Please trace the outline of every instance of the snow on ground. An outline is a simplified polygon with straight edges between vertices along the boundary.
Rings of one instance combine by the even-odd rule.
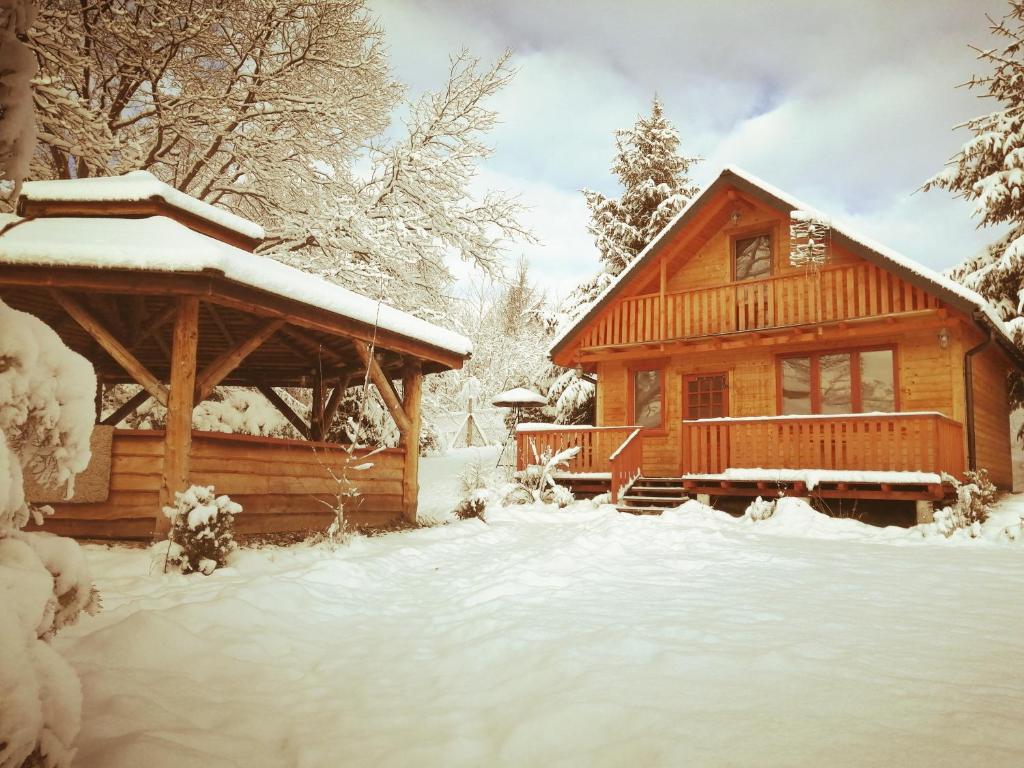
[[[150,574],[152,554],[144,549],[87,547],[105,610],[59,635],[56,643],[81,675],[86,698],[77,766],[396,766],[560,765],[1019,766],[1024,760],[1024,675],[1019,660],[1024,631],[1024,548],[1019,541],[924,538],[916,531],[870,528],[854,521],[825,519],[793,504],[762,523],[734,519],[694,503],[659,517],[633,517],[582,501],[565,510],[537,507],[490,510],[487,524],[476,520],[364,539],[336,551],[309,546],[241,550],[231,566],[209,577]],[[441,497],[442,465],[458,466],[458,455],[424,466],[425,495]],[[1020,520],[1024,498],[1015,497],[1001,507],[999,524]]]

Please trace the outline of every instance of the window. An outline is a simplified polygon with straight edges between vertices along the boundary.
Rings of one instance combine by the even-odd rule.
[[[662,385],[660,369],[649,369],[633,371],[633,385],[634,425],[650,428],[657,428],[662,426]]]
[[[728,400],[727,377],[725,373],[719,374],[699,375],[687,376],[685,384],[685,418],[689,420],[711,418],[719,418],[728,416]]]
[[[771,239],[768,234],[762,234],[734,240],[734,280],[739,281],[756,279],[770,276],[772,264],[772,252]]]
[[[781,358],[779,366],[780,410],[781,415],[860,413],[876,411],[891,412],[896,411],[894,353],[892,349],[847,351]]]

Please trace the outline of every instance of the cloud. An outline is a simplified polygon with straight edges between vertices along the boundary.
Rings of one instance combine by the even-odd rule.
[[[951,127],[992,106],[957,86],[979,68],[967,43],[988,44],[986,14],[1005,14],[1004,0],[949,4],[920,0],[897,3],[869,0],[855,4],[786,0],[770,4],[636,0],[627,7],[613,0],[578,3],[391,0],[370,0],[384,27],[395,75],[415,92],[442,83],[449,54],[464,46],[487,60],[511,46],[519,75],[493,102],[503,121],[488,139],[496,148],[479,180],[519,194],[532,209],[526,218],[545,244],[509,250],[529,256],[533,274],[561,294],[598,267],[579,188],[589,186],[614,194],[617,190],[609,170],[615,129],[629,126],[656,91],[682,135],[684,152],[709,158],[694,174],[704,184],[721,164],[737,164],[928,265],[941,269],[970,255],[996,234],[976,231],[967,205],[941,192],[915,193],[966,138]]]

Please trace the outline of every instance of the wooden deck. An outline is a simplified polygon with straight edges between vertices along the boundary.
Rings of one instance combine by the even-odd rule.
[[[959,478],[965,469],[963,425],[938,413],[855,414],[827,416],[712,419],[683,422],[680,475],[691,492],[721,495],[754,495],[770,486],[793,494],[807,491],[799,481],[780,483],[773,479],[773,470],[821,470],[837,472],[868,472],[949,474]],[[556,451],[572,446],[581,446],[580,455],[569,463],[568,473],[609,473],[612,485],[623,488],[642,471],[642,433],[631,427],[579,427],[556,429],[545,426],[543,431],[522,431],[517,435],[519,469],[534,461],[529,451]],[[839,498],[913,499],[940,498],[944,492],[940,483],[922,481],[908,474],[904,482],[852,481],[821,482],[817,495]],[[729,469],[765,469],[765,478],[734,482],[717,476]]]
[[[227,494],[244,508],[234,521],[237,533],[244,534],[323,531],[332,520],[332,512],[320,500],[333,502],[338,486],[329,473],[341,471],[349,458],[341,446],[325,443],[193,431],[190,484],[213,485],[217,494]],[[159,494],[163,465],[164,434],[162,430],[115,430],[112,444],[109,497],[103,502],[54,504],[55,514],[46,519],[43,530],[83,538],[151,540],[159,508]],[[356,452],[355,463],[373,464],[369,468],[347,472],[360,494],[346,503],[346,518],[354,525],[370,527],[386,525],[401,521],[405,456],[402,448],[386,449],[361,462],[366,451]]]
[[[941,302],[910,283],[869,263],[858,263],[827,268],[812,272],[800,272],[718,286],[675,292],[647,294],[618,300],[595,322],[581,339],[581,349],[598,349],[809,325],[884,317],[942,308]]]

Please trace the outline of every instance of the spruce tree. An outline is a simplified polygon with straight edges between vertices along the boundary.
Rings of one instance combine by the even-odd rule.
[[[616,157],[611,169],[621,184],[624,193],[618,198],[610,198],[597,191],[583,190],[592,216],[589,230],[594,236],[605,271],[617,276],[684,207],[697,190],[688,177],[690,166],[700,159],[679,154],[680,139],[676,128],[665,118],[661,102],[654,97],[650,116],[639,117],[632,128],[616,131]]]
[[[661,102],[655,96],[649,116],[639,116],[633,127],[615,132],[616,154],[611,169],[618,179],[623,191],[620,197],[613,198],[592,190],[583,191],[592,216],[588,229],[594,235],[601,261],[601,271],[578,286],[561,305],[560,324],[574,322],[600,294],[640,253],[688,203],[698,190],[689,177],[690,167],[701,159],[680,154],[680,140],[677,130],[665,116]],[[577,424],[592,420],[595,412],[595,388],[576,373],[559,375],[549,394],[549,402],[556,411],[558,423]]]
[[[943,188],[974,203],[980,226],[1009,225],[1009,231],[978,254],[950,272],[953,278],[982,294],[1009,324],[1017,344],[1024,348],[1024,194],[1024,0],[1010,0],[1010,12],[999,21],[990,19],[990,29],[999,44],[989,49],[974,48],[980,60],[990,68],[987,74],[972,77],[965,85],[984,91],[983,96],[994,100],[1000,107],[996,110],[968,121],[964,125],[973,135],[950,160],[945,169],[927,182],[923,188]],[[1014,406],[1024,405],[1024,390],[1018,376],[1010,384]]]

